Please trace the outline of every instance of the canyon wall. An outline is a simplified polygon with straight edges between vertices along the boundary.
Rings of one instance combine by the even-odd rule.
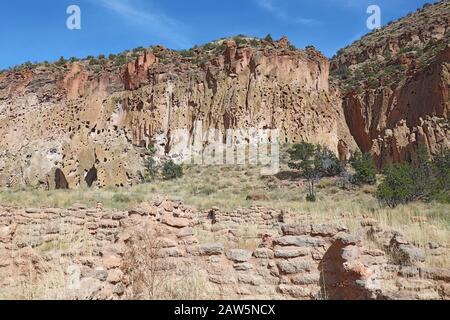
[[[348,74],[339,79],[340,84],[345,84],[342,89],[343,99],[342,105],[349,128],[361,151],[370,152],[376,156],[379,168],[393,162],[402,162],[412,160],[419,144],[424,145],[432,155],[439,154],[450,147],[450,129],[448,121],[450,113],[450,101],[449,97],[450,71],[449,20],[450,6],[449,1],[442,1],[434,5],[429,5],[406,17],[390,24],[383,29],[374,31],[350,46],[340,51],[332,61],[332,69],[338,72],[348,70]]]
[[[2,74],[0,78],[0,148],[0,184],[6,186],[30,185],[51,188],[94,186],[124,186],[142,181],[143,159],[148,145],[155,144],[161,155],[176,157],[182,148],[178,144],[177,129],[186,129],[190,136],[184,139],[191,145],[198,143],[203,146],[208,137],[197,138],[194,134],[195,123],[202,123],[204,133],[209,129],[220,130],[224,135],[227,129],[278,129],[281,143],[308,141],[325,145],[338,154],[339,144],[356,147],[345,122],[343,113],[337,106],[328,88],[329,61],[314,49],[303,51],[293,49],[286,37],[277,42],[261,42],[256,46],[238,44],[233,40],[222,40],[212,49],[198,48],[194,57],[184,57],[178,52],[159,47],[144,51],[122,68],[117,68],[111,60],[104,61],[101,69],[94,69],[87,61],[43,66]]]
[[[218,130],[224,135],[227,129],[278,129],[281,144],[304,141],[326,145],[342,159],[347,159],[357,149],[374,154],[380,169],[388,163],[412,160],[419,144],[425,145],[433,156],[450,147],[449,106],[449,1],[442,1],[424,8],[379,30],[374,31],[342,50],[330,61],[312,47],[302,50],[295,49],[285,37],[275,42],[241,36],[217,41],[185,51],[173,51],[160,46],[139,49],[117,56],[93,58],[27,66],[0,73],[0,186],[30,186],[50,189],[59,188],[122,186],[143,182],[143,164],[149,144],[156,145],[159,155],[183,160],[183,149],[190,145],[206,146],[211,143],[209,136],[197,137],[195,125],[201,122],[203,131]],[[188,132],[187,137],[180,137],[178,128]]]

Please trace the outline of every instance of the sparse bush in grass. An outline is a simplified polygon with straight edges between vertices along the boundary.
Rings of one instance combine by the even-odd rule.
[[[414,200],[414,190],[415,192],[414,179],[411,170],[411,166],[408,164],[394,164],[386,167],[384,171],[385,179],[379,186],[377,190],[377,197],[380,202],[392,208],[402,204],[404,204]]]
[[[193,300],[206,299],[210,293],[210,285],[207,277],[202,275],[199,271],[199,265],[195,264],[180,264],[174,269],[169,267],[176,262],[173,258],[161,259],[164,248],[164,243],[160,240],[164,234],[163,230],[153,225],[145,225],[140,228],[136,228],[133,233],[132,239],[125,252],[124,259],[124,270],[130,278],[130,289],[134,299],[165,300]]]
[[[165,180],[169,180],[181,178],[183,175],[183,170],[182,166],[178,165],[173,162],[173,160],[168,160],[163,164],[162,171],[162,175]]]
[[[431,199],[436,200],[443,203],[450,203],[450,150],[448,150],[442,154],[435,157],[431,164],[431,169],[435,178],[434,182],[431,188]]]
[[[291,169],[299,170],[304,178],[308,180],[308,192],[307,201],[315,201],[315,186],[318,180],[323,177],[329,177],[338,175],[344,171],[343,165],[339,161],[335,155],[327,148],[323,146],[310,144],[311,143],[302,142],[302,143],[294,145],[288,152],[290,156],[290,160],[288,164]]]
[[[376,183],[376,177],[377,171],[373,157],[369,154],[362,154],[358,152],[351,158],[351,163],[356,172],[351,179],[352,183],[359,185],[367,184],[372,185]]]
[[[144,176],[145,182],[151,182],[155,180],[158,174],[160,167],[154,157],[147,157],[149,158],[145,159],[144,164],[146,171]]]
[[[423,147],[419,147],[412,164],[397,164],[388,166],[384,172],[386,176],[384,181],[378,188],[377,193],[377,197],[380,202],[391,207],[395,207],[400,204],[404,204],[416,200],[425,200],[423,201],[437,200],[443,202],[450,202],[450,182],[450,153],[448,150],[430,162],[427,150]]]
[[[113,198],[112,196],[112,200],[113,202],[122,203],[127,203],[131,202],[131,199],[128,195],[120,193],[116,193],[118,194],[114,194]]]
[[[326,147],[318,145],[316,145],[315,149],[315,153],[316,161],[318,161],[320,170],[322,176],[327,177],[331,177],[336,176],[340,174],[344,171],[344,167],[335,154],[330,150]]]
[[[430,156],[427,149],[424,145],[420,145],[415,153],[413,161],[411,167],[412,174],[414,181],[414,189],[415,187],[414,196],[417,199],[430,200],[431,194],[431,190],[435,180],[435,176],[433,174],[431,165]]]
[[[199,186],[197,185],[192,188],[191,193],[196,196],[200,195],[204,195],[209,196],[217,192],[217,191],[214,187],[210,186]]]
[[[350,190],[352,187],[352,175],[348,172],[344,171],[344,172],[340,174],[339,179],[337,179],[336,184],[337,187],[344,190]]]
[[[151,144],[147,147],[147,153],[146,151],[147,156],[144,161],[144,166],[146,170],[144,177],[145,182],[150,182],[154,181],[157,177],[160,170],[160,166],[156,160],[155,157],[157,151],[155,146]]]

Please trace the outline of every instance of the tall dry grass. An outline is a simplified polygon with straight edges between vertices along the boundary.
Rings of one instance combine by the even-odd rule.
[[[0,190],[0,204],[27,207],[59,207],[66,208],[78,203],[93,207],[100,201],[105,208],[128,209],[136,206],[140,203],[163,195],[170,198],[181,199],[184,203],[200,210],[218,207],[222,210],[232,210],[239,207],[246,208],[256,204],[311,215],[316,222],[323,222],[341,220],[353,233],[362,233],[361,218],[366,217],[377,219],[383,228],[391,228],[402,231],[409,240],[426,249],[429,242],[437,242],[447,246],[450,242],[450,205],[433,202],[429,203],[417,202],[399,206],[394,209],[384,207],[379,204],[374,196],[375,188],[368,186],[352,190],[344,190],[337,187],[333,179],[323,179],[318,187],[317,202],[311,203],[305,200],[306,191],[301,182],[296,180],[273,183],[270,178],[261,177],[259,167],[221,166],[185,166],[184,176],[178,180],[160,181],[123,188],[116,188],[43,191],[26,189],[18,190]],[[450,257],[430,258],[429,264],[439,266],[450,266]],[[256,201],[247,200],[247,196],[254,191],[267,195],[268,200]],[[414,223],[413,217],[424,216],[429,220],[424,224]]]

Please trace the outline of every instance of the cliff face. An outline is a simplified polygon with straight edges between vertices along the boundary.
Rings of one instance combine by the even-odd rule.
[[[199,67],[188,64],[182,66],[157,64],[154,55],[127,65],[125,87],[131,89],[123,93],[119,109],[124,113],[119,124],[125,127],[134,144],[143,145],[157,135],[163,135],[169,141],[173,141],[171,134],[176,128],[185,128],[191,133],[194,129],[194,121],[202,121],[205,130],[209,128],[218,129],[224,133],[226,129],[250,128],[267,129],[276,128],[280,130],[280,141],[285,142],[294,142],[304,140],[325,144],[337,153],[339,137],[350,135],[342,129],[344,123],[342,114],[332,103],[328,88],[329,61],[314,51],[301,52],[289,49],[285,40],[259,50],[249,47],[237,47],[235,42],[228,41],[223,55],[216,56]],[[153,65],[146,64],[146,61],[152,61]],[[170,56],[171,62],[177,58]]]
[[[128,185],[142,180],[142,165],[146,146],[156,142],[160,152],[170,156],[177,156],[176,129],[187,129],[191,134],[189,142],[195,144],[193,133],[195,122],[202,121],[203,129],[220,129],[224,134],[227,129],[279,129],[281,142],[309,141],[323,144],[345,157],[349,147],[357,146],[346,127],[343,112],[337,108],[336,97],[330,94],[328,86],[329,61],[315,50],[301,51],[294,49],[284,37],[278,42],[270,43],[262,41],[246,40],[238,44],[232,40],[215,42],[213,46],[199,48],[183,54],[160,47],[141,51],[123,67],[117,68],[112,58],[101,61],[83,61],[30,68],[1,74],[0,81],[0,184],[9,186],[28,185],[55,188],[89,186]]]
[[[349,129],[361,150],[373,153],[376,157],[380,168],[387,163],[410,160],[419,144],[424,144],[432,154],[437,154],[450,146],[450,134],[448,121],[450,109],[449,90],[450,77],[449,73],[450,61],[449,32],[450,4],[447,0],[434,5],[429,5],[403,19],[393,23],[381,30],[373,32],[351,46],[344,49],[331,61],[334,77],[343,94],[342,106]]]
[[[449,105],[450,57],[449,36],[450,1],[442,1],[434,5],[429,5],[406,17],[368,35],[341,51],[330,61],[313,49],[296,50],[285,37],[275,42],[243,37],[217,41],[186,51],[174,51],[158,46],[147,49],[141,48],[116,56],[93,58],[73,62],[60,61],[54,64],[26,65],[18,69],[0,73],[0,186],[40,186],[46,188],[72,188],[87,186],[128,185],[142,181],[143,161],[148,144],[155,144],[160,154],[179,159],[184,157],[178,129],[184,129],[189,137],[181,137],[191,145],[209,145],[209,136],[198,137],[196,124],[201,121],[203,132],[213,128],[225,134],[227,129],[279,129],[280,143],[311,142],[327,146],[344,160],[357,148],[375,155],[380,168],[393,161],[405,161],[411,159],[417,146],[422,142],[433,155],[450,146]]]

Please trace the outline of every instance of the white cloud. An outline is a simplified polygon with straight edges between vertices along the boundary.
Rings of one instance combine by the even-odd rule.
[[[262,8],[276,16],[278,18],[285,21],[290,23],[301,24],[316,24],[320,22],[318,20],[305,18],[300,16],[294,17],[290,15],[282,8],[277,4],[277,0],[256,0],[256,3]]]
[[[112,11],[120,16],[130,23],[139,25],[147,30],[156,36],[166,40],[177,47],[188,47],[192,44],[182,30],[186,30],[186,26],[182,23],[168,16],[161,12],[155,10],[154,12],[145,11],[138,7],[136,1],[124,0],[95,0],[94,3],[99,3],[104,7]]]

